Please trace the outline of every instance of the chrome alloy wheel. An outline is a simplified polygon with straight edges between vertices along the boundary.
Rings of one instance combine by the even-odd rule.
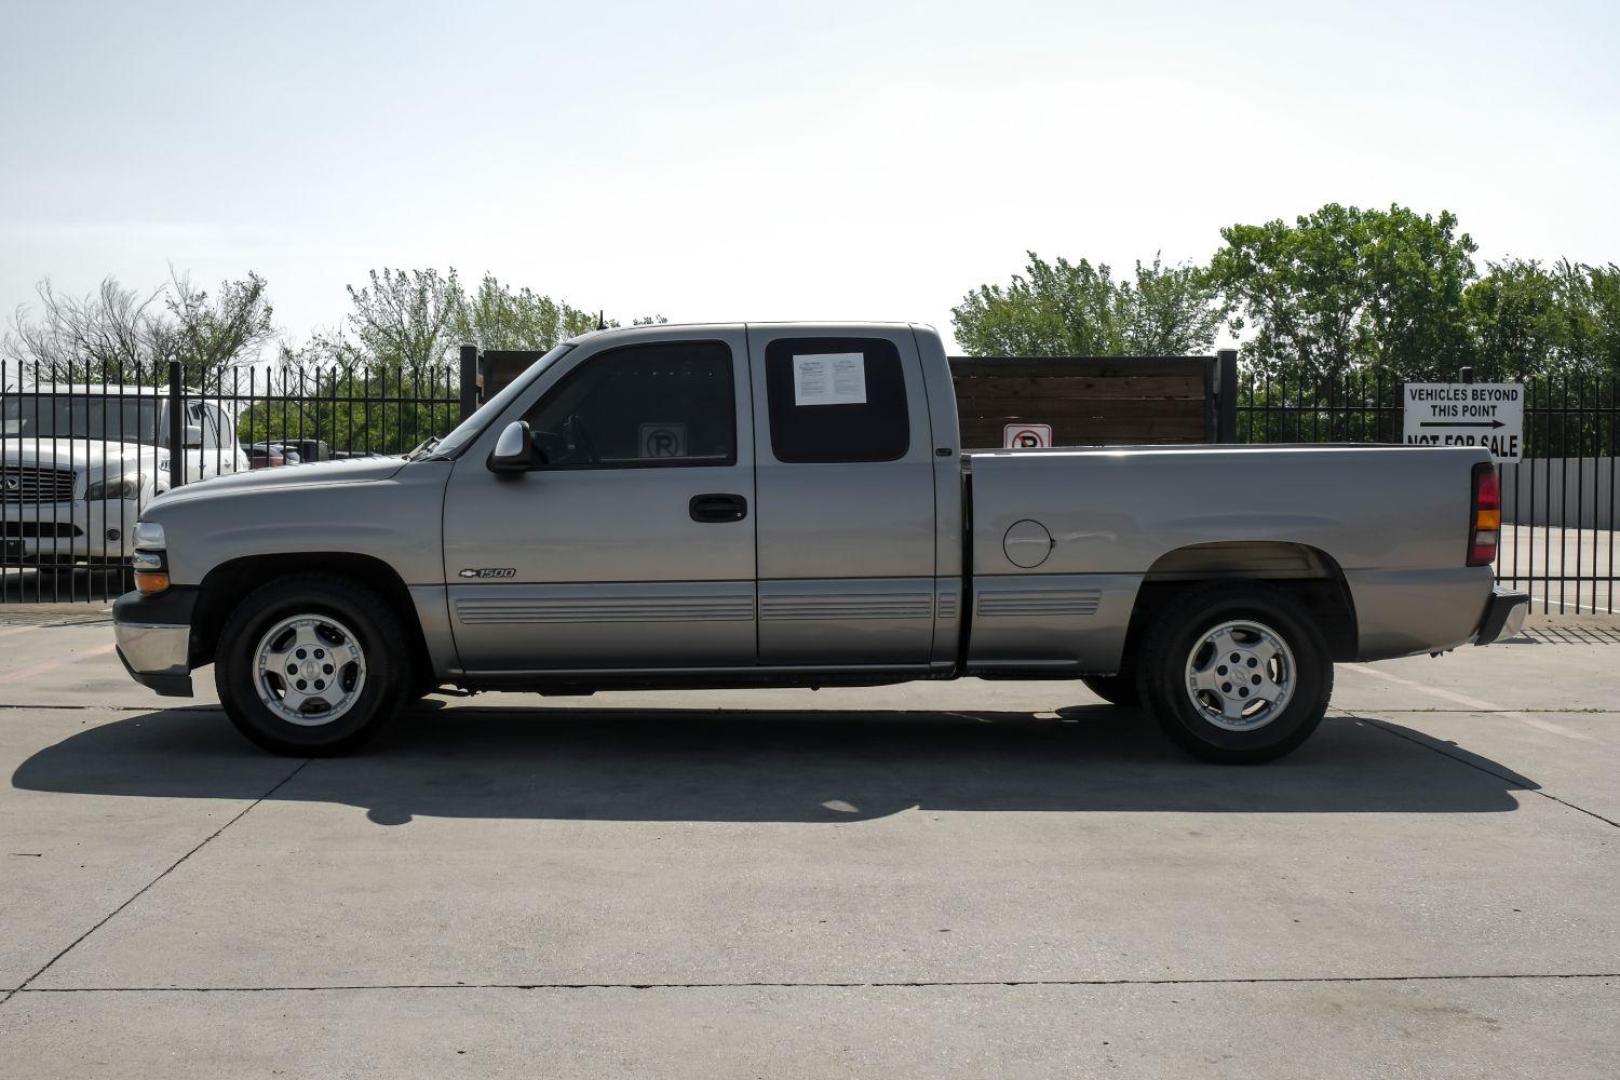
[[[260,701],[278,717],[297,726],[319,726],[335,722],[353,707],[364,687],[366,671],[364,654],[354,633],[342,623],[327,615],[296,615],[277,622],[261,638],[255,650],[254,686]]]
[[[1204,634],[1191,648],[1186,665],[1186,692],[1195,709],[1212,724],[1227,731],[1242,732],[1257,730],[1275,720],[1287,706],[1297,686],[1297,669],[1292,652],[1281,636],[1263,624],[1252,620],[1234,620],[1221,623]]]

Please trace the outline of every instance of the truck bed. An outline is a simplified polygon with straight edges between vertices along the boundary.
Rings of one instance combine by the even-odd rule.
[[[1081,448],[969,452],[962,456],[972,500],[967,542],[974,592],[970,663],[993,664],[999,658],[1026,655],[1034,638],[1080,623],[1078,639],[1051,646],[1052,662],[1073,662],[1072,650],[1113,649],[1142,583],[1219,570],[1223,561],[1252,567],[1258,559],[1278,578],[1325,576],[1342,581],[1353,602],[1359,628],[1357,658],[1376,659],[1464,643],[1477,625],[1491,590],[1491,568],[1465,566],[1472,466],[1486,458],[1478,449],[1298,445]],[[1106,657],[1080,656],[1092,668]],[[1041,535],[1051,537],[1042,556]]]

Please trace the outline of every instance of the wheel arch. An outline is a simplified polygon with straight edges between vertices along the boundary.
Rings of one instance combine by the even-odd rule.
[[[1314,617],[1326,640],[1333,660],[1354,660],[1358,646],[1358,623],[1353,599],[1341,567],[1329,553],[1309,545],[1286,541],[1232,541],[1188,545],[1168,551],[1155,560],[1143,578],[1134,603],[1126,637],[1123,662],[1128,666],[1147,626],[1175,597],[1188,589],[1215,582],[1262,581],[1295,599]]]
[[[195,668],[213,661],[219,634],[233,607],[251,590],[277,578],[314,573],[329,573],[365,587],[378,594],[405,628],[411,666],[418,671],[432,671],[432,664],[422,625],[406,584],[394,568],[380,558],[351,552],[301,552],[292,554],[266,554],[246,556],[219,564],[204,576],[192,620],[190,665]]]

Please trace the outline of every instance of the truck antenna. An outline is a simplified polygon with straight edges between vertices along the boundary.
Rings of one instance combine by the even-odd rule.
[[[599,312],[597,330],[605,330],[607,327],[605,321],[605,309],[601,309]]]

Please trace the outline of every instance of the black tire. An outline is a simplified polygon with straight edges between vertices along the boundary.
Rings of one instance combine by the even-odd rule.
[[[221,630],[215,664],[215,678],[220,699],[234,726],[255,745],[274,753],[304,757],[342,755],[358,748],[401,709],[409,682],[404,630],[386,602],[369,590],[332,575],[310,574],[284,577],[260,587],[235,608]],[[352,633],[364,664],[354,669],[357,692],[338,718],[305,726],[282,717],[261,699],[256,682],[256,653],[263,637],[284,619],[305,615],[326,618]],[[338,678],[351,668],[334,673]]]
[[[1112,676],[1081,676],[1082,683],[1097,696],[1114,705],[1126,708],[1137,708],[1141,701],[1136,674],[1132,671],[1126,671]]]
[[[1282,590],[1253,582],[1202,586],[1183,595],[1150,626],[1139,655],[1138,682],[1140,696],[1169,737],[1196,758],[1223,764],[1253,764],[1274,760],[1296,749],[1312,734],[1324,716],[1333,686],[1333,664],[1323,636],[1301,606]],[[1204,659],[1210,679],[1224,679],[1223,658],[1213,656],[1214,647],[1202,640],[1225,622],[1256,623],[1279,639],[1293,657],[1292,692],[1275,715],[1260,722],[1231,717],[1219,723],[1210,718],[1225,700],[1237,708],[1254,708],[1259,700],[1245,704],[1234,697],[1248,689],[1237,679],[1200,692],[1204,708],[1195,705],[1189,686],[1188,668]],[[1264,639],[1238,628],[1249,640],[1239,643],[1243,660],[1231,668],[1252,679],[1249,647],[1265,649]],[[1259,725],[1245,731],[1230,728],[1250,721]]]

